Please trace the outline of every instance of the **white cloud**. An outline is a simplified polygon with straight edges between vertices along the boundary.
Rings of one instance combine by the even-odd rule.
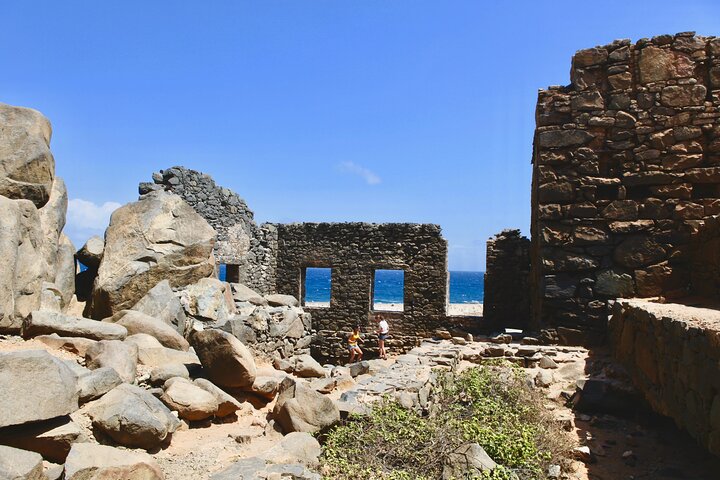
[[[68,202],[67,217],[65,231],[78,248],[90,237],[94,235],[98,235],[102,236],[109,223],[110,215],[122,204],[110,201],[99,205],[87,200],[81,199],[70,199]]]
[[[367,184],[371,185],[375,185],[381,183],[381,178],[376,174],[370,170],[366,168],[356,164],[351,161],[345,161],[338,164],[338,169],[342,172],[348,173],[359,176],[364,179]]]

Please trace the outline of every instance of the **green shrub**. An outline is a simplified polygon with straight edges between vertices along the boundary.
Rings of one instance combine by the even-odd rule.
[[[479,478],[488,480],[531,479],[543,479],[550,461],[560,462],[560,457],[569,450],[569,440],[566,434],[559,430],[542,407],[542,399],[539,394],[525,386],[523,372],[506,366],[473,368],[456,375],[446,375],[439,380],[433,399],[433,407],[428,417],[406,409],[388,398],[376,403],[367,416],[353,417],[344,424],[333,429],[326,437],[321,459],[322,471],[326,478],[347,479],[433,480],[440,478],[447,455],[463,443],[476,442],[501,466],[491,472],[486,472]]]

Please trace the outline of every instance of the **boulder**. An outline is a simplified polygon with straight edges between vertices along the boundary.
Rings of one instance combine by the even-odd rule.
[[[214,395],[186,379],[179,377],[174,377],[180,381],[175,381],[166,387],[161,399],[169,408],[178,412],[180,418],[190,421],[198,421],[213,417],[218,409],[218,403]]]
[[[209,321],[219,321],[226,320],[232,316],[235,312],[235,305],[230,290],[230,285],[215,278],[204,278],[187,287],[182,293],[182,299],[188,314],[199,319]]]
[[[164,385],[166,381],[172,378],[180,378],[189,379],[190,376],[187,368],[184,364],[178,363],[168,363],[168,364],[157,366],[152,369],[150,373],[150,383],[154,386],[160,386]]]
[[[49,335],[40,335],[33,338],[52,348],[57,349],[64,350],[78,355],[84,357],[87,350],[90,346],[96,343],[97,341],[81,337],[62,337],[54,333]]]
[[[34,204],[27,200],[13,201],[0,195],[0,256],[3,260],[3,266],[0,270],[0,333],[16,333],[20,331],[23,320],[29,316],[31,312],[40,308],[43,283],[47,277],[48,268],[43,259],[42,250],[45,240],[42,233],[38,212]],[[2,161],[0,157],[0,173]]]
[[[280,464],[285,464],[298,463],[310,467],[316,467],[319,463],[319,457],[322,452],[321,447],[317,439],[310,434],[305,432],[291,432],[283,437],[278,444],[261,456],[271,463]]]
[[[362,375],[370,372],[370,361],[362,361],[360,362],[356,362],[347,366],[349,370],[350,375],[354,378],[360,375]]]
[[[340,421],[340,413],[338,408],[332,400],[317,392],[297,382],[288,376],[280,384],[277,401],[273,411],[273,415],[286,434],[294,431],[314,433],[332,425]]]
[[[295,297],[291,295],[277,294],[271,294],[264,297],[270,306],[281,306],[296,307],[299,305],[298,301]]]
[[[482,472],[487,472],[495,469],[498,466],[479,444],[475,443],[467,443],[462,445],[448,455],[442,474],[442,480],[450,480],[458,478],[485,478]]]
[[[208,329],[194,332],[191,336],[191,342],[210,380],[217,385],[222,387],[251,388],[256,376],[256,368],[254,359],[249,349],[236,338],[228,333],[217,329]]]
[[[128,447],[151,449],[161,445],[180,425],[179,421],[161,401],[142,388],[128,384],[122,384],[106,394],[92,405],[88,412],[92,420],[93,426],[110,437],[119,444]]]
[[[8,426],[49,419],[69,414],[78,409],[77,377],[64,362],[41,350],[26,350],[0,354],[0,406],[0,427]]]
[[[282,479],[305,480],[321,480],[321,476],[311,471],[301,464],[268,464],[265,459],[258,457],[249,457],[241,460],[235,463],[221,471],[213,474],[209,480],[227,480],[250,479]]]
[[[0,430],[0,444],[35,452],[39,454],[46,460],[57,463],[64,463],[73,443],[88,442],[87,438],[81,427],[74,423],[68,415],[49,420],[4,428]]]
[[[53,282],[56,287],[61,294],[62,304],[61,304],[63,311],[70,305],[75,291],[75,284],[76,268],[74,256],[75,247],[72,242],[65,234],[61,234],[58,242],[56,259],[55,272]]]
[[[100,236],[93,236],[88,239],[81,249],[75,253],[75,258],[84,265],[90,269],[98,270],[103,256],[105,242]]]
[[[78,381],[79,395],[80,402],[84,403],[96,399],[100,397],[114,388],[123,383],[123,380],[115,369],[111,367],[102,367],[94,370],[87,374],[80,377]]]
[[[2,133],[0,140],[0,195],[13,199],[28,199],[39,209],[49,201],[55,170],[54,159],[49,148],[52,131],[49,120],[35,110],[0,103],[0,126]]]
[[[165,480],[164,475],[155,460],[147,453],[124,450],[108,446],[85,443],[73,445],[65,465],[65,480],[89,480],[94,479],[101,480]]]
[[[241,408],[241,404],[233,397],[206,379],[198,378],[193,381],[194,384],[199,387],[212,394],[215,398],[218,404],[218,408],[216,414],[217,417],[225,417],[232,414]]]
[[[134,345],[116,340],[103,340],[98,342],[87,350],[85,357],[87,367],[92,370],[107,367],[113,368],[118,374],[123,381],[130,383],[134,382],[136,374],[138,357],[138,349]]]
[[[52,184],[49,200],[43,207],[38,210],[40,225],[43,235],[45,241],[41,248],[43,258],[48,267],[48,272],[54,272],[56,267],[58,240],[65,225],[68,202],[67,190],[64,181],[57,176]]]
[[[281,321],[276,321],[276,317],[274,314],[269,324],[269,333],[271,337],[300,339],[306,333],[304,324],[301,317],[294,308],[285,308],[282,312],[282,317]]]
[[[272,400],[277,393],[281,381],[278,377],[261,375],[263,376],[257,376],[250,390],[255,394],[267,400]]]
[[[131,309],[140,312],[174,326],[181,335],[185,334],[187,319],[184,310],[179,298],[175,294],[172,289],[168,280],[162,280],[146,293]]]
[[[126,328],[129,335],[144,333],[155,337],[164,346],[173,349],[187,351],[189,348],[189,344],[185,338],[180,335],[175,328],[159,319],[156,319],[138,311],[130,310],[123,310],[104,320],[105,322],[109,322],[121,325]]]
[[[93,290],[91,311],[93,318],[105,318],[121,310],[131,308],[156,285],[162,280],[167,279],[172,287],[180,287],[192,284],[213,274],[215,267],[213,249],[217,235],[208,223],[177,195],[163,191],[156,191],[142,197],[136,202],[125,205],[113,212],[105,237],[105,249]]]
[[[254,305],[263,306],[268,305],[268,301],[259,294],[250,288],[242,284],[235,283],[231,283],[232,297],[237,302],[248,302]]]
[[[325,377],[328,373],[317,361],[307,354],[303,354],[291,358],[290,360],[293,365],[293,371],[297,376],[306,378],[309,377]]]
[[[0,478],[11,480],[46,480],[43,469],[43,458],[37,453],[5,446],[0,446]]]
[[[183,364],[189,369],[200,366],[200,361],[194,353],[190,351],[186,352],[167,348],[162,346],[154,348],[140,348],[138,351],[138,363],[152,368],[169,364]]]
[[[126,337],[128,332],[125,327],[111,323],[88,319],[68,316],[57,312],[41,311],[34,311],[23,323],[22,333],[25,338],[29,338],[40,335],[57,334],[61,336],[74,337],[82,337],[94,340],[122,340]]]

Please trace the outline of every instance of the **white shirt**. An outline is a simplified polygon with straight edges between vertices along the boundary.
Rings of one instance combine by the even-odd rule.
[[[379,323],[380,333],[384,334],[388,333],[389,329],[389,327],[387,321],[383,320],[382,319]]]

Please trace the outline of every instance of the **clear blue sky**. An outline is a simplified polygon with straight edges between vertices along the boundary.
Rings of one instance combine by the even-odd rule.
[[[548,85],[569,83],[570,59],[575,50],[611,42],[615,38],[638,38],[690,30],[706,35],[720,35],[720,3],[716,1],[491,2],[439,0],[285,1],[146,1],[96,2],[27,0],[1,3],[0,102],[37,108],[50,118],[54,127],[53,147],[59,175],[65,178],[72,199],[67,230],[77,244],[93,233],[102,233],[112,207],[137,199],[137,182],[150,180],[151,172],[177,164],[204,171],[245,198],[259,221],[406,221],[440,223],[450,244],[450,269],[484,270],[486,239],[504,227],[518,227],[529,233],[531,153],[537,90]]]

